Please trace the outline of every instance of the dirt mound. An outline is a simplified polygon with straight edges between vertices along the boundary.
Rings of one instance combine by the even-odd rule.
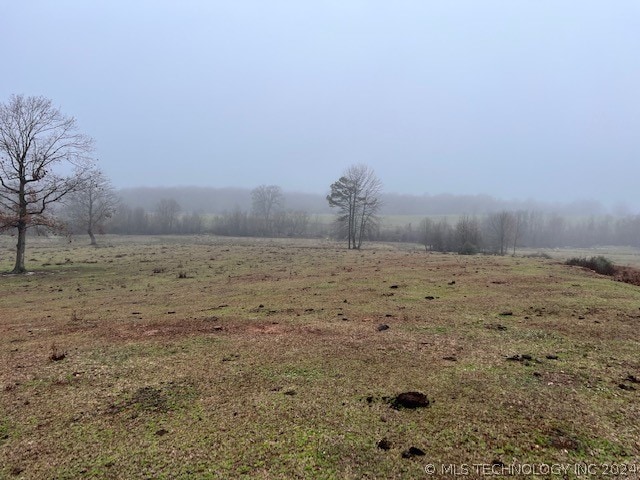
[[[616,266],[613,276],[615,280],[633,285],[640,286],[640,270],[632,267],[628,267]]]
[[[400,408],[407,408],[412,409],[417,408],[428,407],[430,403],[429,399],[423,393],[417,392],[407,392],[401,393],[395,397],[395,398],[392,402],[392,406],[397,409]]]

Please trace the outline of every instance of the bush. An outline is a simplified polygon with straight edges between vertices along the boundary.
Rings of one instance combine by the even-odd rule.
[[[473,255],[478,253],[478,249],[477,246],[467,241],[460,248],[458,252],[459,254],[464,255]]]
[[[533,253],[525,255],[523,256],[526,258],[537,258],[548,259],[552,259],[552,256],[544,252],[535,252],[537,253]]]
[[[568,265],[572,265],[584,267],[604,275],[613,275],[615,272],[615,267],[612,261],[603,256],[594,256],[588,259],[576,257],[570,259],[565,262]]]

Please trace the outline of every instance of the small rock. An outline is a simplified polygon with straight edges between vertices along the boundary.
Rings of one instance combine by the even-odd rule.
[[[163,436],[170,432],[163,428],[158,430],[155,433],[156,436]]]
[[[448,285],[455,285],[456,283],[456,281],[454,280],[450,282],[448,282]]]
[[[436,298],[433,296],[426,296],[425,299],[428,300],[433,300]]]
[[[453,361],[457,361],[457,358],[454,356],[447,356],[442,358],[444,359],[442,360]]]
[[[397,289],[399,288],[398,285],[394,285],[396,284],[392,285],[388,288],[393,289]]]
[[[551,355],[546,355],[546,359],[551,360],[558,360],[558,356],[557,355],[549,354]]]
[[[390,328],[389,325],[385,324],[379,324],[377,328],[378,331],[384,331],[389,329]]]
[[[501,316],[512,316],[513,314],[513,312],[511,311],[505,311],[498,314]]]

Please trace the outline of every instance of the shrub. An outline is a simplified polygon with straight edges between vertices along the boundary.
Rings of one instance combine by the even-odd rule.
[[[568,265],[572,265],[584,267],[604,275],[613,275],[615,272],[615,267],[612,261],[603,256],[594,256],[588,259],[576,257],[570,259],[565,262]]]
[[[536,252],[529,254],[523,256],[526,258],[535,258],[552,259],[552,256],[544,252]]]
[[[458,252],[459,254],[464,255],[473,255],[478,253],[478,248],[473,244],[467,241],[460,248]]]

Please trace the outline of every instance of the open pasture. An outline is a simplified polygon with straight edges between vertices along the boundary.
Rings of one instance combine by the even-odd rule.
[[[568,463],[640,463],[640,289],[551,259],[427,254],[422,250],[367,243],[363,251],[347,251],[341,243],[311,241],[219,239],[215,237],[107,237],[98,248],[84,246],[85,240],[29,239],[26,257],[30,276],[0,275],[0,478],[452,478],[425,474],[424,465]],[[430,403],[426,408],[393,408],[392,398],[404,391],[424,392]],[[0,237],[0,270],[10,270],[12,238]]]

